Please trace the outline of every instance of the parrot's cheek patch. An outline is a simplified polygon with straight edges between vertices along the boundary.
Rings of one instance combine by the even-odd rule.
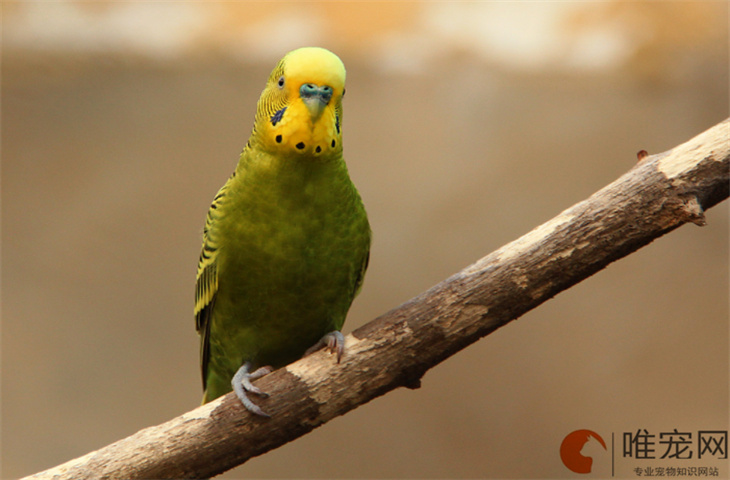
[[[288,107],[284,107],[276,112],[275,113],[270,119],[272,126],[276,126],[281,120],[287,108]]]

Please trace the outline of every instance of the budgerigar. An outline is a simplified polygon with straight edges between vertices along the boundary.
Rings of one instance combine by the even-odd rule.
[[[253,413],[268,416],[247,394],[265,395],[250,381],[300,358],[310,349],[325,345],[340,358],[345,347],[340,330],[353,300],[360,290],[368,263],[372,231],[360,196],[350,178],[343,157],[342,132],[342,101],[345,90],[345,68],[338,56],[323,48],[307,47],[287,53],[273,70],[259,99],[253,130],[233,174],[216,195],[207,215],[197,273],[195,315],[201,343],[201,362],[205,404],[233,389],[246,408]]]

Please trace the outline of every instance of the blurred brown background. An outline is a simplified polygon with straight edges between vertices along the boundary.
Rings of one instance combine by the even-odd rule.
[[[304,45],[323,45],[339,54],[348,68],[345,128],[345,157],[368,208],[375,235],[370,271],[345,325],[346,333],[420,292],[590,195],[632,167],[639,149],[662,153],[728,117],[728,3],[722,2],[476,3],[75,3],[2,3],[2,478],[17,477],[48,468],[196,407],[201,399],[197,342],[192,314],[194,277],[205,213],[214,194],[233,169],[252,125],[255,103],[271,68],[286,51]],[[621,432],[728,429],[728,202],[708,211],[708,227],[687,225],[612,266],[438,366],[426,375],[420,391],[397,390],[233,471],[225,478],[424,477],[550,478],[575,476],[562,465],[557,451],[565,434],[582,427],[616,439],[616,477],[633,477],[632,468],[650,464],[621,457]],[[594,476],[610,476],[610,453],[594,456]],[[720,477],[728,476],[728,463],[710,460],[681,465],[720,466]]]

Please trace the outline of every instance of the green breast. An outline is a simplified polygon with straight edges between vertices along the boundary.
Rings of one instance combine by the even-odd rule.
[[[233,374],[243,361],[252,361],[255,366],[268,365],[279,367],[297,359],[325,333],[341,329],[347,312],[359,286],[370,245],[370,231],[365,211],[358,193],[350,180],[343,159],[310,161],[302,156],[279,160],[261,155],[242,159],[220,213],[217,235],[220,240],[218,259],[218,288],[212,318],[210,342],[212,368],[222,369]]]

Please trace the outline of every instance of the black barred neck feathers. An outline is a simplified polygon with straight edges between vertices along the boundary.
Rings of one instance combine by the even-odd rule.
[[[290,52],[283,57],[272,72],[258,102],[255,124],[246,148],[263,150],[279,156],[288,157],[330,158],[342,156],[342,100],[345,90],[345,68],[341,60],[330,51],[315,47],[305,47]]]

